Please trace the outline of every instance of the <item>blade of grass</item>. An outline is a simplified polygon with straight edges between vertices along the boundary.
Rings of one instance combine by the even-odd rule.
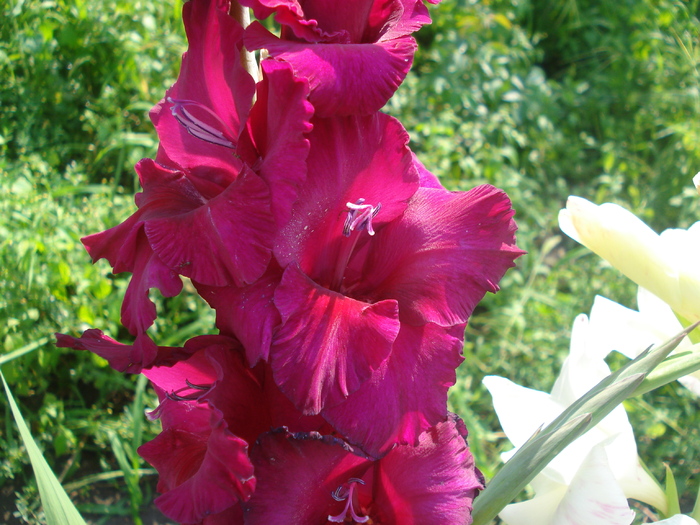
[[[23,418],[1,371],[0,374],[12,413],[26,448],[36,477],[40,495],[46,518],[47,525],[86,525],[84,521],[49,466],[35,442]]]
[[[28,344],[18,349],[1,356],[0,357],[0,366],[8,362],[33,351],[39,348],[50,340],[50,337],[47,336]]]

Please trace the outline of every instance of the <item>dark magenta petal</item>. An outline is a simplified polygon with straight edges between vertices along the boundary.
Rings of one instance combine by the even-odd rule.
[[[255,494],[245,505],[246,525],[294,524],[315,525],[324,525],[328,523],[328,516],[340,514],[345,502],[333,500],[332,493],[352,478],[362,478],[373,463],[361,455],[354,454],[352,449],[340,440],[315,433],[303,434],[292,434],[283,430],[263,434],[251,449],[251,458],[255,467],[257,482]]]
[[[414,445],[417,441],[419,434],[446,417],[447,390],[455,383],[456,376],[455,371],[463,359],[461,355],[464,325],[446,328],[429,323],[419,327],[403,324],[388,359],[358,391],[349,396],[343,404],[323,410],[322,415],[349,441],[360,446],[373,457],[379,457],[397,443]]]
[[[165,297],[173,297],[179,294],[182,288],[182,282],[179,276],[164,264],[147,243],[145,236],[141,232],[136,242],[137,248],[134,255],[133,266],[133,273],[125,294],[121,309],[122,322],[129,330],[132,335],[144,334],[153,323],[157,316],[155,304],[149,299],[149,289],[158,288]]]
[[[483,185],[466,192],[448,192],[439,189],[423,188],[417,191],[400,220],[394,222],[378,233],[371,244],[351,262],[350,268],[362,276],[353,293],[376,300],[392,298],[399,301],[401,322],[416,325],[431,322],[447,326],[466,322],[476,305],[487,292],[497,292],[499,281],[507,269],[514,266],[514,260],[524,253],[515,246],[515,224],[510,201],[505,193],[491,186]]]
[[[123,223],[106,231],[83,238],[83,242],[94,261],[104,257],[112,264],[114,273],[133,272],[122,305],[122,322],[133,336],[143,335],[153,323],[157,315],[155,305],[148,296],[149,289],[158,288],[165,297],[172,297],[179,294],[182,288],[182,283],[177,273],[168,268],[153,251],[142,229],[144,216],[147,216],[147,210],[139,210]]]
[[[240,288],[235,286],[219,287],[206,286],[195,283],[199,293],[216,311],[216,325],[222,334],[234,336],[243,344],[249,365],[254,366],[260,359],[268,360],[274,330],[278,327],[281,321],[279,313],[273,302],[274,291],[281,280],[282,271],[277,264],[273,261],[265,274],[253,284]]]
[[[253,23],[246,31],[246,46],[252,49],[267,48],[271,56],[289,63],[297,76],[307,79],[310,87],[310,100],[318,116],[324,117],[348,115],[366,115],[379,110],[394,93],[405,77],[411,66],[417,42],[409,36],[375,43],[324,43],[318,44],[280,40],[257,23]]]
[[[252,103],[254,91],[254,81],[241,65],[240,54],[242,28],[228,13],[230,2],[223,0],[199,0],[184,3],[183,16],[189,44],[188,50],[183,57],[179,78],[175,85],[167,92],[166,98],[150,112],[161,142],[157,160],[163,164],[186,169],[192,176],[204,179],[217,179],[223,187],[233,179],[241,166],[232,149],[205,141],[190,134],[186,128],[175,119],[171,112],[172,104],[166,99],[192,101],[205,107],[219,118],[211,117],[208,112],[194,105],[188,105],[185,109],[192,112],[196,118],[224,133],[234,145],[243,127]]]
[[[471,512],[473,500],[484,486],[482,474],[475,468],[474,461],[466,442],[466,429],[462,421],[453,416],[422,434],[416,447],[398,446],[379,461],[376,470],[374,501],[379,523],[386,524],[417,525],[472,524]]]
[[[294,431],[333,431],[321,416],[304,416],[279,389],[273,380],[270,366],[264,362],[253,368],[248,366],[239,343],[234,339],[222,336],[198,336],[186,342],[185,350],[191,353],[191,357],[172,366],[153,367],[142,371],[152,382],[160,394],[161,401],[175,399],[190,401],[207,402],[222,413],[230,431],[247,442],[252,444],[260,434],[274,427],[285,425]],[[154,413],[157,417],[160,407]],[[170,406],[166,402],[161,406]]]
[[[381,204],[381,209],[373,220],[374,230],[378,231],[403,213],[409,200],[418,187],[418,175],[408,146],[409,136],[399,122],[386,115],[378,113],[367,117],[351,117],[313,120],[314,128],[310,135],[311,149],[308,159],[307,182],[299,188],[298,200],[293,209],[291,221],[280,231],[275,248],[275,255],[283,267],[296,262],[304,272],[322,286],[336,288],[332,285],[347,263],[347,258],[343,253],[348,244],[356,241],[343,235],[343,228],[348,212],[347,202],[356,203],[361,199],[374,206]],[[361,235],[360,244],[370,238],[365,232],[355,232],[354,236]]]
[[[164,493],[154,502],[167,517],[183,523],[198,523],[208,515],[221,512],[241,501],[247,501],[255,489],[255,479],[253,475],[253,467],[247,455],[247,443],[230,432],[219,411],[203,404],[165,399],[159,408],[164,430],[153,440],[139,447],[139,454],[157,469],[160,476],[157,490]]]
[[[308,85],[304,80],[296,78],[288,65],[278,61],[268,60],[262,62],[263,80],[257,85],[257,99],[252,109],[246,131],[241,137],[238,152],[247,163],[253,167],[270,188],[273,212],[277,226],[281,226],[289,220],[292,206],[296,200],[297,188],[306,178],[306,160],[309,150],[309,141],[305,138],[312,127],[309,121],[313,113],[313,108],[308,101]]]
[[[415,154],[413,154],[413,158],[414,164],[419,174],[420,186],[421,187],[447,190],[443,187],[437,176],[436,176],[425,167]]]
[[[201,525],[244,525],[244,512],[241,504],[236,504],[222,512],[214,515],[210,515],[204,518]]]
[[[372,304],[363,303],[318,286],[295,267],[289,267],[285,272],[281,283],[275,292],[274,300],[282,318],[282,325],[276,333],[271,354],[271,362],[276,382],[299,409],[308,414],[317,414],[322,408],[336,405],[361,386],[388,356],[399,329],[398,312],[396,301],[383,301]]]
[[[267,185],[252,171],[246,170],[220,194],[208,201],[201,197],[183,174],[173,175],[171,179],[154,186],[150,191],[153,201],[148,203],[164,217],[147,220],[145,230],[153,249],[167,266],[200,283],[215,286],[233,284],[237,286],[252,283],[263,274],[270,258],[272,241],[275,232],[273,220],[269,205],[269,191]],[[142,170],[157,167],[155,163],[142,161]],[[162,203],[169,196],[169,203]]]
[[[90,351],[107,360],[112,368],[121,372],[132,373],[140,373],[144,367],[161,366],[170,366],[191,356],[193,351],[186,348],[158,346],[145,334],[140,334],[132,345],[120,343],[104,334],[99,329],[88,329],[78,338],[62,334],[55,334],[57,339],[57,347],[63,347]]]

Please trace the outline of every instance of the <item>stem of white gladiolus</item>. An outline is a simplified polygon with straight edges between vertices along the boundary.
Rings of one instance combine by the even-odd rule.
[[[522,446],[497,474],[482,493],[474,500],[473,525],[485,525],[495,518],[548,463],[568,445],[596,425],[618,405],[638,390],[648,374],[658,366],[700,322],[688,327],[664,344],[647,350],[618,370],[604,379],[560,414],[556,419]],[[661,512],[666,513],[668,509],[664,507]]]

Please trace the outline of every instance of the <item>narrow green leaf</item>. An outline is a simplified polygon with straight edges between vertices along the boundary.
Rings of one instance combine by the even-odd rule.
[[[673,473],[667,463],[665,466],[666,470],[665,489],[665,493],[668,509],[666,513],[666,517],[674,516],[681,513],[678,494],[677,487]]]
[[[0,357],[0,366],[21,356],[31,352],[39,348],[51,339],[47,336],[26,345],[18,349],[1,356]]]
[[[84,521],[49,466],[32,437],[6,382],[0,370],[0,377],[3,383],[10,407],[29,456],[36,478],[46,518],[47,525],[86,525]]]
[[[641,395],[678,379],[679,378],[700,370],[700,344],[697,344],[685,351],[669,357],[660,364],[649,374],[632,395],[635,396]]]
[[[590,429],[591,419],[591,414],[583,414],[571,420],[550,432],[546,430],[536,435],[521,448],[504,466],[487,486],[485,490],[475,499],[472,515],[474,525],[485,525],[495,518],[498,513],[519,494],[528,483],[558,454],[569,444]]]
[[[660,364],[678,346],[685,336],[697,327],[700,322],[686,328],[668,341],[657,347],[651,347],[610,375],[602,380],[588,392],[569,406],[551,425],[554,428],[583,413],[592,413],[596,424],[616,405],[613,405],[607,412],[603,411],[598,414],[598,407],[609,404],[612,398],[617,398],[624,390],[625,394],[616,404],[620,403],[635,392],[646,376]],[[631,377],[636,378],[630,382],[625,382],[626,386],[620,388],[620,392],[612,391],[608,392],[604,397],[600,398],[599,394],[614,385],[618,384]],[[638,383],[635,388],[629,391],[629,384]]]

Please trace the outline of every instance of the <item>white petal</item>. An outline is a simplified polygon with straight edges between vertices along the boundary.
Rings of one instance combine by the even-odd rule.
[[[562,500],[566,494],[567,486],[562,484],[552,486],[552,490],[539,493],[533,498],[523,502],[508,505],[499,513],[499,517],[508,525],[556,525],[552,522],[556,510]]]
[[[502,427],[508,438],[517,449],[521,446],[544,424],[551,422],[564,408],[551,399],[549,394],[520,386],[505,378],[494,376],[487,376],[483,379],[483,383],[489,391],[493,399],[493,405]]]
[[[600,354],[590,345],[590,332],[588,318],[582,314],[575,319],[572,329],[570,348],[570,353],[564,362],[559,376],[552,390],[552,397],[563,406],[568,406],[586,393],[604,378],[610,374],[610,370],[603,359],[607,352]]]
[[[552,524],[560,525],[629,525],[634,518],[634,513],[629,507],[625,496],[608,465],[607,456],[600,445],[591,450],[573,479],[563,499],[555,512]]]

